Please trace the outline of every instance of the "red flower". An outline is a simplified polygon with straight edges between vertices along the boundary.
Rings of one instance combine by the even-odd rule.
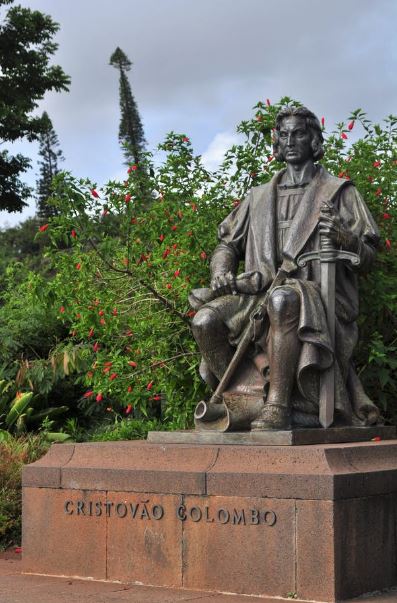
[[[88,337],[91,338],[94,334],[94,328],[91,328],[88,334]]]
[[[93,197],[98,198],[99,198],[99,195],[95,189],[91,189],[91,193]]]
[[[371,441],[378,442],[382,440],[383,439],[379,436],[375,436],[375,437],[371,439]]]
[[[150,381],[147,385],[146,387],[147,391],[150,391],[152,389],[153,385],[153,381]]]
[[[341,137],[342,139],[347,140],[348,137],[347,137],[346,133],[342,132]]]
[[[100,402],[103,400],[103,396],[102,393],[98,393],[96,397],[96,402]]]
[[[190,139],[188,137],[184,136],[182,139],[183,142],[189,142]]]
[[[171,289],[172,287],[172,286],[169,282],[166,286],[167,289]]]
[[[125,202],[128,203],[131,201],[131,193],[130,195],[129,193],[125,195]]]
[[[391,241],[388,239],[385,240],[385,245],[388,250],[391,248]]]
[[[382,194],[382,190],[381,187],[378,187],[376,191],[375,192],[375,196],[380,196]]]
[[[63,306],[61,306],[59,310],[60,313],[64,313],[65,311],[65,307]]]
[[[106,323],[105,319],[103,318],[100,319],[100,324],[103,325],[107,324]]]
[[[176,243],[172,245],[172,247],[175,251],[177,248],[177,244]]]
[[[88,398],[92,396],[95,393],[91,390],[88,390],[83,396],[84,398]]]
[[[205,251],[202,251],[200,254],[200,258],[203,260],[206,260],[207,259],[207,255]]]
[[[76,319],[81,319],[81,314],[79,313],[76,314]]]
[[[267,97],[266,102],[267,106],[271,106],[271,103],[269,99]]]
[[[345,174],[345,173],[346,172],[342,171],[338,173],[338,178],[343,178]]]
[[[159,237],[160,242],[163,242],[165,237],[162,233]]]
[[[112,373],[109,378],[112,381],[117,378],[118,374],[116,373]]]
[[[86,376],[87,376],[88,379],[93,379],[91,378],[95,375],[94,374],[92,371],[88,371]]]
[[[325,118],[323,117],[321,117],[321,124],[323,128],[325,124]]]
[[[377,168],[380,167],[381,163],[382,162],[378,160],[373,162],[373,167]]]
[[[180,273],[180,270],[178,269],[174,272],[174,276],[175,278],[179,277]]]
[[[44,232],[48,229],[49,225],[50,224],[47,224],[40,226],[39,229],[40,232]]]
[[[348,128],[350,132],[353,128],[355,124],[354,120],[353,120],[348,124],[347,128],[348,126]]]
[[[133,408],[131,404],[128,404],[125,410],[125,414],[127,414],[127,415],[131,413],[132,409]]]
[[[112,313],[113,316],[117,316],[118,315],[118,311],[117,308],[113,308]]]
[[[21,554],[22,552],[22,547],[15,547],[14,552],[16,554]]]
[[[127,391],[129,393],[131,393],[133,388],[131,387],[133,386],[128,386]]]
[[[137,363],[134,361],[128,361],[128,365],[134,368],[137,367]]]
[[[191,310],[187,312],[187,316],[190,318],[193,318],[195,316],[196,312],[197,311]]]
[[[390,219],[392,218],[391,214],[387,213],[384,213],[383,215],[383,219],[388,220],[386,219]]]
[[[101,310],[98,312],[99,316],[102,316],[106,313],[102,310]]]
[[[174,224],[171,228],[172,231],[176,231],[177,230],[177,226],[175,225]]]
[[[112,366],[113,364],[113,362],[112,361],[108,361],[104,363],[104,366]]]
[[[161,396],[160,394],[156,394],[153,396],[153,400],[155,401],[159,401],[161,400]]]
[[[162,257],[164,260],[170,253],[170,249],[168,248],[163,252]]]
[[[131,171],[136,171],[138,169],[138,165],[137,164],[133,164],[132,166],[131,164]]]
[[[74,238],[78,237],[77,236],[76,230],[74,229],[72,229],[71,233],[71,237]]]
[[[76,269],[79,270],[81,269],[81,264],[79,261],[75,266]]]
[[[241,200],[237,199],[233,201],[233,207],[238,207],[240,205],[240,201]]]
[[[94,352],[98,352],[100,348],[100,344],[97,342],[96,341],[93,345],[93,350]]]

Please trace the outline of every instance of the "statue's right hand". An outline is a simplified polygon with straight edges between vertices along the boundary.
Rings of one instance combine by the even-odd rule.
[[[223,274],[219,274],[215,276],[211,281],[211,288],[216,295],[219,296],[230,294],[236,295],[238,293],[236,285],[236,279],[234,274],[230,271]]]

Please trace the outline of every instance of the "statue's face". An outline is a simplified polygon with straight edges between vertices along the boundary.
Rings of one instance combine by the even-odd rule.
[[[309,129],[307,128],[305,119],[297,116],[289,116],[282,120],[279,132],[279,148],[287,163],[296,164],[301,164],[313,157],[313,152],[311,144],[312,135]]]

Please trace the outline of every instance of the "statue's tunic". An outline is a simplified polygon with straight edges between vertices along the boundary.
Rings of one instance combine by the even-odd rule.
[[[335,361],[336,386],[335,405],[338,417],[349,423],[357,422],[363,408],[367,411],[375,408],[364,392],[352,366],[351,359],[357,340],[358,292],[357,274],[350,264],[338,262],[336,266],[336,339],[334,351],[330,341],[325,313],[320,293],[320,262],[309,262],[304,268],[297,268],[296,259],[303,253],[319,248],[318,225],[321,207],[324,201],[332,204],[339,216],[343,227],[353,235],[351,250],[360,256],[360,271],[368,270],[374,257],[379,238],[377,228],[364,202],[351,182],[333,177],[318,165],[316,174],[308,185],[303,187],[289,187],[279,183],[285,170],[276,174],[269,183],[252,189],[244,200],[221,224],[218,232],[220,243],[215,250],[211,262],[213,276],[231,270],[236,275],[240,261],[244,262],[245,275],[238,278],[255,284],[256,291],[249,295],[225,295],[205,304],[218,314],[229,329],[231,343],[236,345],[262,292],[266,290],[281,265],[289,274],[286,284],[292,286],[300,296],[300,313],[297,331],[302,345],[297,370],[292,404],[293,410],[318,416],[318,399],[319,373]],[[258,344],[266,354],[267,330]]]

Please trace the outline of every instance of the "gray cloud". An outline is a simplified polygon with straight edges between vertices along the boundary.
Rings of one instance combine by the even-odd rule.
[[[239,121],[249,116],[253,104],[267,97],[275,100],[284,94],[297,98],[332,123],[346,118],[350,110],[362,106],[375,121],[396,110],[397,94],[394,77],[397,70],[397,45],[394,31],[397,17],[397,3],[393,0],[335,0],[331,3],[312,0],[147,0],[116,0],[111,4],[102,0],[20,0],[22,5],[48,13],[62,26],[57,38],[60,47],[55,58],[72,77],[70,94],[49,94],[41,106],[49,112],[59,136],[66,159],[65,167],[77,174],[102,181],[119,172],[122,159],[117,140],[119,114],[117,71],[108,65],[110,55],[118,44],[134,63],[129,78],[141,113],[149,143],[154,145],[171,129],[188,133],[198,152],[203,152],[219,132],[231,132]],[[32,157],[34,147],[28,148]]]

